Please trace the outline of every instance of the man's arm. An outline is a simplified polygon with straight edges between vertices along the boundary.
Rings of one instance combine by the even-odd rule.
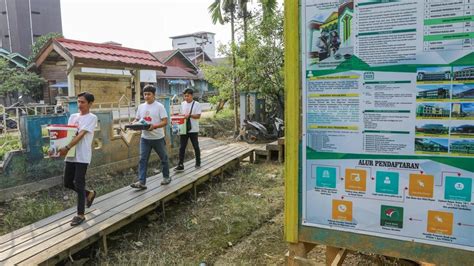
[[[168,123],[168,118],[166,117],[164,118],[162,118],[161,122],[157,124],[152,124],[148,130],[150,130],[150,131],[155,129],[165,127]]]
[[[76,135],[70,143],[64,147],[61,147],[59,151],[61,156],[62,156],[66,155],[68,151],[80,141],[88,132],[87,130],[81,130],[78,135]]]

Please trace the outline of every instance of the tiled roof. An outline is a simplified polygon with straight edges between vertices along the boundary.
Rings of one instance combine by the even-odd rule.
[[[152,53],[160,62],[165,63],[166,59],[167,59],[173,54],[177,51],[175,50],[166,50],[168,51],[164,51],[152,52]]]
[[[118,64],[122,64],[129,67],[139,67],[143,69],[154,69],[159,70],[167,67],[157,60],[151,53],[147,51],[123,47],[114,45],[94,43],[60,38],[54,40],[61,45],[67,52],[74,57],[74,60],[88,60],[106,62]]]
[[[169,66],[168,67],[165,74],[161,71],[157,71],[157,77],[160,78],[170,78],[189,79],[199,79],[198,76],[195,75],[186,71],[185,69],[179,67]]]

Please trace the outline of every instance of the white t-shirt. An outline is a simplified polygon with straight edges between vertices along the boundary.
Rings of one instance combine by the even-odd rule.
[[[168,117],[166,110],[162,104],[156,101],[151,104],[145,103],[139,105],[136,115],[136,119],[139,120],[143,119],[146,123],[151,124],[156,124],[160,123],[163,119]],[[164,138],[164,128],[158,128],[151,131],[146,130],[142,130],[142,134],[141,137],[145,139],[159,139]]]
[[[194,101],[190,103],[183,101],[181,104],[180,114],[185,115],[190,113],[191,107],[192,107],[192,115],[201,114],[202,112],[201,106],[199,102],[195,101]],[[190,133],[199,132],[199,120],[197,119],[192,118],[190,119],[191,123],[191,128]],[[192,106],[193,102],[194,102],[194,106]]]
[[[75,145],[76,151],[74,157],[66,157],[66,161],[70,162],[74,162],[85,163],[90,164],[92,155],[92,144],[94,135],[94,131],[96,127],[97,123],[97,116],[91,113],[84,115],[80,115],[80,113],[75,113],[70,116],[68,121],[68,125],[74,125],[78,127],[78,133],[82,131],[87,131],[83,138]]]

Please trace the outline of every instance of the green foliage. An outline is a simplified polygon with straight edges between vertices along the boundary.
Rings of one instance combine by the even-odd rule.
[[[23,94],[30,94],[33,98],[38,99],[41,94],[41,88],[45,81],[45,80],[34,73],[22,69],[14,68],[9,66],[7,61],[0,59],[0,94],[4,95],[4,96],[10,93],[17,92]]]
[[[32,45],[31,54],[29,58],[28,59],[29,63],[30,63],[34,60],[37,55],[41,50],[46,43],[52,38],[61,38],[64,36],[60,33],[54,32],[53,32],[43,35],[36,39],[35,43]]]
[[[0,138],[0,160],[3,160],[6,153],[13,150],[20,150],[21,148],[21,144],[19,139],[17,136],[13,136],[7,135],[5,136]]]
[[[276,10],[273,16],[264,17],[263,13],[255,15],[254,19],[248,21],[246,42],[242,42],[235,45],[234,50],[236,54],[236,66],[235,73],[237,81],[238,91],[245,92],[257,92],[261,97],[265,97],[269,106],[281,116],[284,108],[284,90],[283,67],[284,52],[283,29],[283,15],[280,10]],[[219,46],[219,52],[227,57],[228,61],[219,65],[208,65],[202,66],[206,79],[219,90],[219,99],[230,99],[232,95],[232,73],[231,60],[232,52],[231,45]]]

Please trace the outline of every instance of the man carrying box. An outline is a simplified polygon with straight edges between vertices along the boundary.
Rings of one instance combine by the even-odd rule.
[[[201,116],[201,106],[199,102],[193,100],[193,90],[189,88],[184,91],[184,97],[185,101],[182,102],[180,112],[184,116],[185,122],[188,124],[186,134],[181,134],[180,137],[179,162],[177,167],[174,169],[176,172],[180,172],[184,171],[184,159],[186,147],[189,139],[190,139],[194,149],[195,157],[195,167],[198,168],[201,166],[201,161],[199,144],[198,140],[199,124],[199,120]]]
[[[168,155],[167,155],[165,137],[163,128],[168,124],[168,115],[163,105],[155,100],[155,87],[148,85],[144,87],[143,92],[145,103],[139,105],[134,123],[140,121],[150,126],[147,129],[142,131],[140,142],[140,151],[139,172],[138,181],[130,185],[133,188],[142,189],[146,189],[146,177],[149,157],[152,149],[157,153],[161,161],[161,165],[163,177],[162,185],[170,184],[171,180],[169,173]]]
[[[76,150],[74,155],[65,159],[64,182],[64,187],[74,190],[77,194],[77,215],[72,220],[70,224],[72,226],[76,226],[85,221],[85,205],[90,208],[96,195],[95,190],[85,190],[85,177],[88,165],[90,164],[92,155],[92,143],[94,135],[94,131],[97,123],[97,118],[94,114],[90,113],[90,109],[94,101],[94,97],[91,93],[83,92],[78,95],[77,103],[80,113],[76,113],[71,115],[68,121],[68,125],[72,125],[77,126],[78,132],[71,142],[59,150],[60,156],[65,156],[71,148],[75,146]]]

